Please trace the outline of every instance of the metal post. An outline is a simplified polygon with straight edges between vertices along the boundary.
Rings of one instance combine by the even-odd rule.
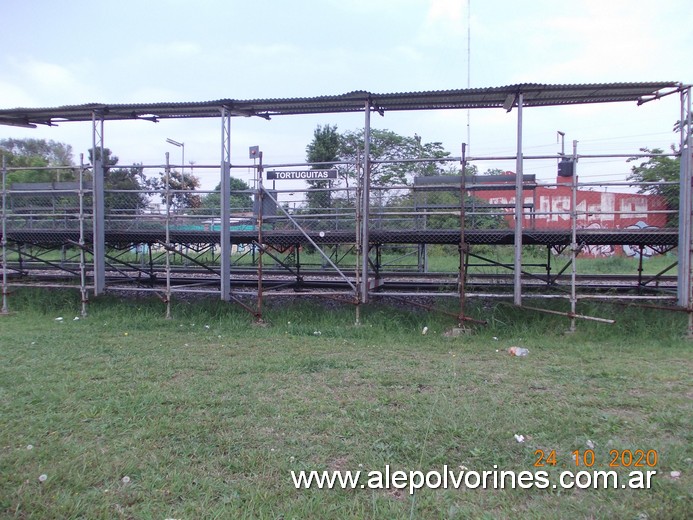
[[[465,319],[465,304],[466,290],[465,288],[466,276],[465,253],[466,255],[465,220],[465,206],[466,184],[466,143],[463,142],[461,160],[462,170],[460,180],[460,232],[459,255],[460,259],[459,268],[459,303],[458,326],[463,328]]]
[[[105,275],[105,218],[104,199],[105,195],[104,184],[105,171],[104,164],[104,121],[102,116],[97,119],[97,114],[93,111],[92,116],[92,156],[93,192],[93,213],[92,217],[94,286],[94,296],[104,294],[106,288]]]
[[[230,301],[231,297],[231,286],[230,282],[231,274],[231,255],[230,230],[229,226],[230,220],[230,152],[230,123],[231,119],[230,112],[225,106],[221,113],[221,168],[220,191],[220,264],[221,281],[220,285],[221,299],[225,301]]]
[[[518,112],[517,123],[517,144],[516,167],[515,220],[514,247],[514,304],[518,306],[522,304],[521,274],[522,268],[522,239],[523,217],[523,169],[522,138],[522,121],[523,95],[520,91],[517,96],[517,108]]]
[[[693,114],[691,114],[691,86],[686,91],[686,122],[685,129],[681,127],[681,134],[683,137],[685,131],[685,139],[686,146],[681,148],[681,167],[685,169],[688,187],[691,190],[688,209],[686,212],[689,232],[688,245],[688,270],[686,273],[688,280],[688,328],[687,335],[688,339],[693,339],[693,266],[691,266],[691,254],[693,250],[693,156],[693,136],[691,136],[691,130],[693,130]],[[682,127],[684,119],[682,117],[681,122]]]
[[[688,339],[693,339],[693,274],[691,261],[693,246],[693,163],[691,156],[693,145],[691,134],[692,125],[691,102],[691,87],[681,91],[680,146],[680,189],[679,212],[678,285],[678,305],[687,309],[689,318],[687,334]]]
[[[7,217],[6,200],[6,178],[7,174],[6,157],[4,154],[2,157],[2,220],[1,224],[2,228],[2,297],[2,307],[0,313],[4,315],[9,313],[8,304],[7,264],[7,230],[6,221]]]
[[[576,263],[578,251],[577,236],[577,173],[576,169],[577,149],[577,141],[573,141],[573,174],[571,184],[571,284],[570,307],[570,321],[569,332],[574,333],[576,329],[576,317],[575,319],[577,298],[576,291],[577,265]]]
[[[362,247],[361,286],[361,302],[365,304],[369,302],[369,248],[370,244],[369,233],[369,213],[370,171],[370,126],[371,104],[370,99],[366,102],[365,109],[364,142],[363,171],[361,185],[362,187],[362,203],[361,218],[362,222],[361,243]]]
[[[362,177],[359,171],[361,163],[360,152],[357,148],[357,154],[355,168],[358,181],[356,186],[355,201],[355,280],[355,286],[354,290],[356,303],[355,308],[355,326],[361,325],[361,304],[360,263],[362,252],[361,200],[362,192],[360,179]]]
[[[681,155],[680,166],[680,190],[679,213],[679,237],[678,262],[679,266],[678,277],[678,305],[687,308],[690,304],[689,294],[691,290],[690,272],[691,268],[691,213],[693,197],[693,192],[690,163],[690,149],[686,150],[690,138],[685,135],[687,130],[690,131],[690,126],[686,125],[686,107],[688,107],[688,114],[690,114],[690,88],[681,93],[681,122],[680,151]]]
[[[165,240],[166,244],[165,257],[166,285],[166,294],[165,298],[166,302],[166,319],[171,319],[171,273],[170,256],[171,252],[170,233],[171,204],[170,181],[170,169],[169,152],[165,152],[165,159],[166,163],[165,170],[165,194],[166,208],[165,231]]]
[[[258,248],[257,285],[257,303],[256,322],[263,323],[262,315],[263,293],[263,208],[263,202],[264,196],[262,163],[263,157],[263,151],[258,152],[259,162],[257,170],[257,209],[258,213],[257,217],[258,229]]]
[[[86,306],[88,301],[88,295],[86,285],[86,263],[85,240],[85,234],[84,225],[85,221],[84,208],[84,174],[85,170],[84,159],[84,155],[80,153],[79,186],[78,198],[79,202],[79,237],[80,259],[80,284],[81,306],[81,317],[87,317],[87,310]]]

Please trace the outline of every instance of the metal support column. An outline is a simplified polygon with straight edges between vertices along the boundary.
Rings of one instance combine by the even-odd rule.
[[[231,297],[231,286],[230,282],[231,274],[231,254],[230,231],[229,225],[230,219],[230,169],[231,165],[230,158],[230,125],[231,117],[230,112],[225,106],[221,112],[221,163],[220,196],[220,268],[221,278],[220,287],[221,299],[225,301],[230,301]]]
[[[6,223],[7,213],[6,207],[7,203],[6,194],[6,179],[7,173],[6,160],[6,156],[2,155],[2,219],[1,223],[2,229],[2,239],[1,243],[2,249],[2,306],[0,312],[2,314],[9,314],[8,303],[7,262],[7,227]]]
[[[357,149],[357,154],[355,166],[357,182],[355,196],[355,261],[354,278],[355,284],[354,288],[355,314],[355,326],[361,326],[361,292],[360,273],[362,249],[361,218],[361,208],[362,186],[360,180],[362,176],[360,171],[361,165],[360,150]]]
[[[362,227],[361,236],[362,253],[361,276],[361,303],[368,303],[369,299],[369,248],[370,244],[369,231],[369,217],[370,213],[369,208],[370,176],[371,171],[370,164],[370,126],[371,104],[370,99],[366,102],[365,109],[364,140],[363,171],[361,185],[362,206],[361,207],[361,223]]]
[[[255,316],[257,323],[263,323],[262,313],[263,299],[263,252],[264,254],[263,221],[264,189],[263,184],[263,152],[260,150],[258,154],[259,162],[257,169],[257,204],[258,250],[257,277],[257,310]]]
[[[95,296],[103,294],[106,288],[105,273],[105,213],[104,204],[105,190],[104,179],[105,175],[104,160],[104,118],[93,111],[92,116],[92,164],[93,186],[93,213],[92,217],[93,249],[94,291]]]
[[[465,258],[467,246],[466,244],[465,229],[466,224],[465,219],[466,174],[466,167],[467,163],[466,156],[466,143],[462,143],[460,187],[459,197],[460,195],[460,223],[459,262],[459,280],[458,284],[459,294],[459,302],[458,327],[463,327],[465,322],[466,290],[466,258]]]
[[[85,239],[84,191],[84,175],[86,168],[84,162],[84,155],[80,153],[79,186],[78,196],[79,206],[79,233],[80,277],[81,317],[87,317],[87,311],[88,295],[86,285],[86,262]]]
[[[522,290],[521,286],[522,266],[522,239],[523,217],[523,182],[522,123],[523,95],[520,91],[517,96],[517,145],[516,168],[515,218],[514,249],[514,304],[518,306],[522,305]]]
[[[693,124],[691,110],[691,87],[681,91],[680,148],[680,190],[679,213],[678,284],[678,305],[689,310],[689,320],[687,336],[693,339],[693,274],[691,262],[693,247],[693,162],[691,157],[693,146],[691,132]]]
[[[171,253],[170,232],[171,214],[171,200],[170,177],[170,163],[169,152],[165,152],[165,201],[166,207],[165,230],[165,243],[166,241],[165,258],[166,288],[165,302],[166,304],[166,319],[171,319],[171,261],[170,257]]]
[[[577,296],[576,291],[578,246],[577,241],[577,222],[578,218],[577,209],[577,173],[576,169],[577,155],[577,141],[573,141],[573,173],[571,181],[571,247],[571,282],[570,305],[570,324],[568,332],[573,333],[576,331],[576,312]]]

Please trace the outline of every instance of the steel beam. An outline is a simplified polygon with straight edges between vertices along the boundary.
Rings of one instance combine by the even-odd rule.
[[[370,244],[369,231],[369,227],[370,213],[369,209],[370,201],[370,187],[371,181],[370,172],[370,139],[371,127],[370,129],[371,103],[369,99],[365,106],[364,141],[363,173],[361,183],[362,204],[361,215],[361,223],[362,227],[361,236],[362,251],[361,266],[361,303],[368,303],[369,299],[369,248]]]
[[[104,207],[105,189],[104,142],[104,122],[103,115],[99,115],[94,111],[92,115],[92,143],[93,209],[92,221],[93,245],[94,287],[94,294],[97,296],[104,293],[106,288],[105,265],[105,211]]]
[[[514,289],[513,296],[514,304],[518,306],[522,304],[522,290],[521,286],[522,264],[522,238],[523,216],[523,157],[522,153],[523,147],[522,137],[523,123],[522,117],[523,107],[523,95],[520,91],[517,96],[517,144],[516,167],[515,220],[514,247]]]
[[[86,318],[87,314],[86,306],[88,299],[88,294],[86,284],[86,274],[85,229],[84,194],[85,194],[84,181],[84,176],[86,169],[84,162],[84,156],[80,153],[79,186],[79,192],[78,196],[79,204],[79,244],[80,266],[80,284],[81,306],[81,316]]]
[[[230,282],[231,274],[231,255],[230,230],[229,226],[230,220],[230,170],[231,166],[230,155],[230,131],[231,113],[225,106],[221,111],[221,163],[220,196],[220,266],[221,278],[220,285],[221,299],[225,301],[231,301],[231,286]]]
[[[692,297],[693,285],[691,269],[691,250],[693,246],[692,240],[693,216],[693,167],[691,160],[691,88],[681,91],[680,146],[680,180],[679,213],[678,284],[677,297],[679,306],[690,309],[693,305]]]

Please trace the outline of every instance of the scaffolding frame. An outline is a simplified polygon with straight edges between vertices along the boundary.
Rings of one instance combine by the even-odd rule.
[[[263,297],[271,295],[285,295],[290,283],[279,284],[281,289],[266,291],[262,256],[268,253],[265,245],[271,234],[264,231],[263,199],[268,198],[281,208],[280,203],[262,184],[263,164],[241,166],[257,169],[257,197],[260,201],[254,243],[257,248],[256,291],[232,290],[232,245],[235,240],[228,224],[230,220],[231,118],[253,116],[267,118],[278,115],[349,112],[364,112],[364,151],[358,163],[353,235],[324,241],[282,208],[284,215],[300,234],[296,244],[307,243],[325,259],[342,284],[341,291],[321,291],[316,294],[333,297],[339,296],[358,305],[368,304],[372,297],[391,294],[383,288],[381,254],[386,241],[373,230],[373,218],[377,213],[371,202],[371,112],[382,114],[387,110],[429,110],[447,108],[503,108],[508,112],[517,110],[516,156],[468,158],[463,144],[461,158],[448,158],[465,165],[470,161],[512,159],[516,160],[513,235],[512,302],[522,307],[528,277],[523,269],[523,248],[532,239],[525,226],[524,175],[526,156],[523,149],[523,114],[527,107],[570,104],[633,101],[641,104],[677,93],[680,97],[681,140],[678,153],[681,160],[676,307],[686,310],[690,316],[688,332],[693,338],[693,200],[691,148],[691,87],[676,83],[642,83],[637,84],[561,85],[524,84],[498,88],[398,94],[376,94],[356,92],[341,96],[254,101],[220,100],[215,102],[141,105],[90,105],[49,109],[26,109],[0,110],[0,124],[49,125],[57,121],[91,121],[92,165],[79,164],[79,232],[76,238],[66,242],[77,246],[79,253],[79,286],[85,315],[89,289],[95,297],[104,294],[111,286],[107,275],[120,261],[108,253],[108,222],[105,209],[105,121],[132,119],[152,121],[180,117],[218,117],[221,123],[220,192],[219,268],[218,290],[205,283],[174,287],[171,257],[181,243],[172,239],[171,198],[167,182],[164,246],[167,314],[169,318],[172,295],[178,291],[217,293],[222,300],[239,302],[248,295],[257,299],[253,314],[261,321]],[[579,242],[577,191],[580,185],[574,173],[571,183],[569,244],[571,272],[569,302],[570,331],[575,330],[578,301],[585,298],[578,293],[577,258],[584,243]],[[458,324],[465,322],[465,301],[475,293],[467,291],[470,234],[465,225],[466,210],[463,197],[467,189],[462,173],[460,184],[459,228],[451,243],[457,243],[460,257],[456,293],[460,301]],[[17,250],[21,259],[21,241],[14,238],[8,207],[7,165],[2,164],[2,313],[9,313],[8,298],[11,286],[22,286],[21,281],[10,281],[9,242],[20,244]],[[355,265],[348,269],[332,261],[328,248],[350,243],[356,251]],[[91,219],[85,213],[84,202],[88,191],[92,199]],[[93,189],[85,189],[84,175],[91,168]],[[575,165],[581,157],[574,146],[572,158]],[[420,295],[440,295],[439,291],[416,291]],[[172,168],[166,153],[166,178]],[[292,273],[301,285],[302,276]],[[140,286],[138,290],[157,290]],[[479,293],[487,298],[495,295]]]

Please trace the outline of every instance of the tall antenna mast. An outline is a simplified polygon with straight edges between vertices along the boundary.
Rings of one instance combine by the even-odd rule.
[[[468,7],[467,12],[467,22],[468,26],[467,35],[467,88],[470,89],[471,87],[471,0],[467,0]],[[467,147],[469,150],[471,143],[471,136],[470,121],[471,109],[467,108]]]

